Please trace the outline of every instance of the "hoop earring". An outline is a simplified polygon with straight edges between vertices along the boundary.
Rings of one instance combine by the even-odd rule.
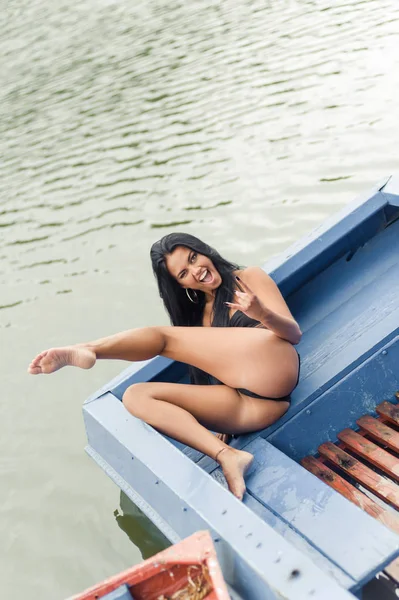
[[[198,299],[198,295],[195,290],[191,290],[192,294],[193,294],[195,299],[194,299],[190,296],[189,289],[190,288],[186,288],[186,294],[189,299],[192,303],[198,304],[199,300]]]

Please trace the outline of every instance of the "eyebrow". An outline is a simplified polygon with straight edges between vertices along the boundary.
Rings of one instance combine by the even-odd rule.
[[[187,255],[187,265],[189,261],[191,256],[194,251],[192,250],[190,250]],[[177,278],[180,278],[181,272],[182,274],[185,269],[184,268],[178,273]]]

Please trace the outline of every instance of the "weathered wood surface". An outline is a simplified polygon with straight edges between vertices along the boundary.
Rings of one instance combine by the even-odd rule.
[[[357,420],[357,424],[368,434],[376,440],[387,447],[399,453],[399,433],[394,430],[390,427],[376,419],[370,416],[364,416]]]
[[[211,532],[226,582],[246,600],[275,599],[283,597],[290,600],[321,598],[325,600],[346,600],[352,597],[335,581],[321,571],[307,555],[297,550],[253,512],[240,502],[153,429],[128,413],[116,397],[109,393],[85,405],[84,413],[88,442],[87,452],[104,470],[108,475],[173,543],[200,529],[207,529]],[[361,575],[372,575],[375,571],[374,565],[387,561],[387,557],[397,554],[397,538],[376,523],[377,528],[360,532],[369,542],[366,552],[357,557],[362,566]],[[301,577],[291,576],[298,571]]]
[[[201,531],[160,552],[147,560],[103,581],[72,597],[68,600],[98,600],[102,598],[106,600],[151,600],[171,598],[181,596],[178,592],[187,586],[189,582],[194,580],[198,583],[203,579],[207,589],[206,598],[210,600],[226,600],[230,599],[217,558],[211,537],[207,531]]]
[[[399,519],[398,515],[384,508],[379,505],[341,477],[319,460],[311,456],[302,459],[301,464],[309,471],[367,513],[394,531],[399,534]],[[399,557],[383,569],[396,581],[399,582]]]
[[[333,562],[308,540],[305,535],[298,531],[269,508],[257,500],[249,493],[244,496],[244,504],[256,514],[275,531],[280,534],[299,551],[310,557],[314,564],[327,574],[333,577],[340,585],[346,589],[350,589],[357,584],[355,580]]]
[[[381,417],[377,419],[367,415],[361,417],[356,421],[360,428],[357,433],[348,427],[336,435],[341,444],[336,445],[329,442],[322,444],[319,448],[320,458],[308,456],[301,460],[303,466],[369,514],[386,525],[395,532],[399,534],[399,515],[379,505],[327,466],[324,461],[329,461],[380,498],[397,509],[399,508],[399,488],[394,481],[399,481],[399,459],[397,455],[399,448],[399,434],[390,424],[398,427],[399,406],[386,401],[377,406],[377,411]],[[395,560],[385,568],[385,572],[397,582],[399,582],[399,558]],[[370,464],[387,474],[390,479],[379,475],[362,463]],[[359,456],[363,462],[357,460],[343,449],[348,449]],[[371,437],[387,449],[382,448],[373,441],[364,436]],[[382,424],[381,419],[388,422]],[[388,451],[393,450],[395,455]]]
[[[384,528],[374,531],[375,521],[345,501],[341,496],[330,490],[295,462],[262,438],[258,438],[245,448],[255,456],[254,464],[246,479],[248,493],[284,521],[296,532],[305,538],[321,553],[360,584],[366,572],[371,572],[371,566],[378,556],[384,553],[384,538],[389,532]],[[336,523],[344,517],[347,537],[352,540],[352,545],[342,544],[342,535]]]
[[[338,434],[338,439],[348,448],[357,454],[362,458],[383,471],[395,480],[399,481],[399,460],[391,454],[372,442],[350,429],[346,429],[339,433]]]
[[[301,382],[294,393],[292,406],[283,419],[261,434],[266,436],[279,430],[274,443],[287,443],[287,453],[295,452],[296,443],[304,439],[316,443],[314,433],[322,432],[322,425],[328,423],[330,433],[348,427],[348,421],[339,426],[337,415],[353,421],[369,410],[359,411],[372,399],[363,393],[370,378],[385,392],[398,351],[388,347],[399,334],[399,290],[398,263],[399,221],[382,231],[385,224],[397,213],[399,180],[394,181],[387,196],[378,186],[372,194],[345,208],[343,213],[309,236],[271,265],[265,267],[281,287],[300,322],[305,334],[299,350],[303,355]],[[234,564],[234,579],[249,598],[258,600],[266,592],[268,596],[341,598],[342,588],[330,584],[328,578],[318,576],[318,571],[305,555],[292,551],[266,523],[244,505],[240,505],[184,455],[185,448],[178,449],[159,434],[127,414],[118,400],[126,387],[134,382],[160,379],[177,381],[185,374],[179,368],[159,358],[127,370],[113,385],[111,394],[107,385],[84,406],[89,442],[88,452],[118,484],[171,539],[204,526],[208,527],[219,541],[220,554],[228,565]],[[270,464],[262,460],[249,478],[249,495],[291,527],[327,559],[351,576],[360,585],[397,554],[397,537],[331,491],[332,497],[322,490],[312,496],[313,485],[299,467],[288,479],[280,476],[286,467],[280,456],[274,466],[274,486],[265,477],[266,471],[270,476]],[[363,548],[357,554],[331,527],[341,515],[348,516],[348,536]],[[292,581],[289,577],[290,559],[300,565],[301,577]],[[281,562],[274,560],[277,547],[285,548]],[[323,295],[322,302],[312,301],[312,289]],[[242,436],[237,444],[246,446],[254,437]],[[332,284],[331,274],[337,278],[338,284]],[[255,536],[262,536],[262,541],[255,543]],[[354,375],[347,389],[344,384]],[[298,439],[289,435],[298,431]],[[339,389],[342,393],[335,403]]]
[[[320,395],[303,410],[297,413],[288,411],[286,415],[291,414],[291,418],[284,423],[280,420],[280,426],[275,425],[276,429],[269,434],[269,430],[262,432],[262,436],[292,457],[298,461],[303,457],[310,454],[315,454],[319,445],[326,441],[334,441],[337,432],[349,427],[355,427],[358,418],[375,410],[375,396],[382,394],[390,397],[397,384],[397,366],[399,362],[399,313],[396,325],[397,333],[395,337],[381,346],[369,357],[363,357],[363,362],[357,366],[352,365],[353,369],[337,383],[324,392],[320,389]],[[335,357],[331,356],[331,363],[335,362]],[[306,376],[306,360],[303,375]],[[293,397],[302,384],[293,392]],[[331,369],[335,369],[337,365],[331,365]],[[311,379],[317,375],[310,375]]]
[[[388,421],[396,425],[399,425],[399,407],[385,401],[379,405],[378,405],[376,409],[379,415]]]
[[[393,338],[382,344],[368,357],[363,355],[359,365],[352,364],[349,373],[325,391],[321,387],[318,391],[320,395],[315,399],[313,395],[306,400],[305,406],[301,405],[304,385],[314,378],[318,379],[321,373],[316,373],[303,382],[302,377],[306,377],[306,360],[302,361],[300,383],[292,395],[293,405],[282,418],[261,433],[262,437],[297,461],[309,454],[315,454],[319,445],[327,440],[334,439],[337,432],[347,427],[353,427],[360,416],[375,410],[375,394],[392,395],[392,390],[397,388],[397,366],[399,362],[399,305],[398,316],[394,325]],[[241,436],[232,444],[236,447],[244,448],[254,439],[259,436],[259,432]],[[207,456],[200,460],[199,465],[209,472],[216,468],[216,463]],[[337,370],[337,359],[334,353],[331,357],[330,370]],[[310,405],[306,408],[308,400]],[[340,354],[346,354],[346,350]]]
[[[399,487],[387,478],[379,475],[368,467],[340,448],[330,442],[326,442],[319,447],[319,451],[320,455],[327,459],[352,477],[359,483],[363,485],[377,496],[389,503],[396,508],[399,508]]]
[[[334,489],[346,498],[373,517],[399,534],[399,516],[386,508],[382,507],[351,484],[341,476],[333,471],[326,465],[315,457],[309,456],[301,459],[301,464],[309,471],[315,475],[325,483]]]

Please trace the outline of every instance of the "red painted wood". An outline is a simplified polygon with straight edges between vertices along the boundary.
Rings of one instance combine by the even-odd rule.
[[[204,600],[229,600],[229,596],[217,558],[210,534],[206,530],[195,534],[138,565],[135,566],[92,587],[80,594],[74,596],[69,600],[99,600],[125,583],[136,600],[156,600],[163,594],[169,596],[188,583],[189,578],[194,579],[206,567],[211,590],[204,598]]]
[[[399,481],[399,459],[357,433],[348,428],[338,434],[338,439],[348,448],[355,452],[362,458],[369,462],[383,471],[397,481]]]
[[[357,424],[366,432],[376,440],[393,450],[399,453],[399,433],[380,421],[370,416],[364,416],[357,420]]]
[[[317,459],[311,456],[302,459],[301,463],[305,468],[356,505],[391,529],[399,533],[399,516],[387,509],[382,507],[352,485],[343,478]]]
[[[318,450],[320,454],[345,472],[351,475],[355,480],[371,490],[374,494],[392,505],[396,508],[399,508],[399,488],[396,484],[384,477],[379,475],[364,465],[349,454],[336,446],[330,442],[326,442],[320,446]]]
[[[376,412],[389,421],[399,426],[399,406],[390,403],[390,402],[385,401],[376,407]]]
[[[375,502],[326,466],[323,462],[309,455],[300,461],[305,468],[360,508],[392,530],[399,534],[399,519],[398,515],[380,506]],[[399,582],[399,557],[383,569],[397,582]]]

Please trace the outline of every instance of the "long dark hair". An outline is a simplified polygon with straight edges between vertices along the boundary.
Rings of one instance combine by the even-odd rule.
[[[160,296],[169,315],[172,324],[179,326],[201,326],[205,303],[205,294],[197,289],[198,303],[190,302],[185,290],[167,270],[165,258],[179,246],[183,246],[205,256],[211,260],[222,279],[221,285],[217,288],[213,307],[212,326],[228,326],[229,320],[229,308],[223,303],[233,301],[234,286],[233,271],[238,270],[239,266],[224,259],[216,250],[192,235],[184,233],[170,233],[152,245],[150,253],[153,271],[157,281]]]

